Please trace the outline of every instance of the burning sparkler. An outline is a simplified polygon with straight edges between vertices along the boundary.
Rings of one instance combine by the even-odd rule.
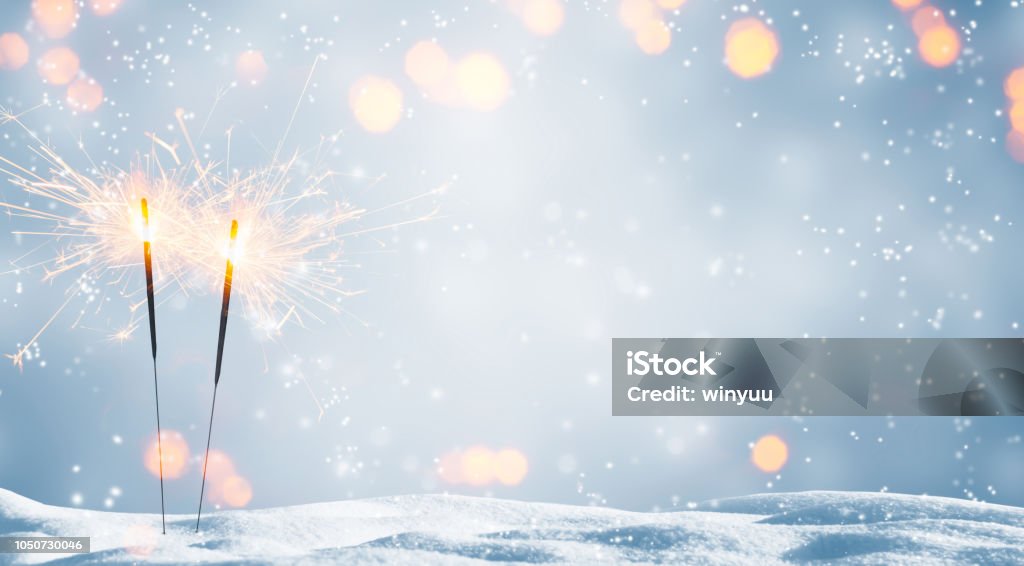
[[[204,459],[203,476],[197,518],[196,530],[198,534],[199,528],[209,455],[210,445],[217,390],[221,373],[225,335],[228,319],[233,276],[233,255],[236,249],[238,230],[238,220],[232,220],[228,256],[226,263],[222,303],[215,367],[215,382],[211,407],[206,452]]]
[[[27,254],[12,261],[15,271],[44,270],[44,280],[72,277],[64,302],[35,334],[8,356],[19,368],[39,338],[76,299],[97,310],[118,304],[104,299],[112,293],[129,300],[129,321],[109,333],[112,340],[127,341],[140,324],[141,290],[135,279],[139,239],[151,241],[157,232],[173,232],[174,238],[161,238],[152,285],[147,281],[145,302],[155,310],[156,301],[175,295],[209,290],[223,268],[223,227],[234,218],[240,226],[233,255],[245,261],[246,275],[234,287],[246,319],[275,339],[288,322],[304,327],[308,320],[325,321],[325,314],[346,313],[342,300],[362,292],[348,288],[344,270],[358,268],[351,253],[344,253],[354,239],[434,217],[437,208],[398,222],[368,222],[393,212],[404,215],[420,201],[443,193],[445,186],[375,209],[365,209],[330,197],[338,188],[331,186],[342,174],[322,168],[317,161],[332,153],[337,136],[324,137],[316,149],[266,166],[241,172],[224,164],[201,162],[193,149],[194,161],[182,162],[177,146],[150,134],[154,149],[128,170],[102,169],[80,172],[43,141],[34,152],[48,164],[49,173],[38,173],[0,156],[0,170],[33,201],[0,203],[13,216],[40,224],[36,230],[15,230],[15,235],[48,237],[57,254],[45,255],[50,246],[36,245]],[[146,227],[139,206],[145,194],[149,216]],[[322,418],[324,409],[307,383],[310,395]],[[77,328],[87,314],[86,305],[71,325]],[[166,151],[174,162],[166,168],[159,157]],[[180,113],[179,118],[189,149],[193,147]],[[8,113],[6,121],[21,122]],[[297,173],[308,167],[310,174]]]
[[[153,363],[154,388],[155,394],[160,481],[162,530],[166,534],[163,467],[162,434],[160,421],[159,394],[157,371],[157,347],[155,313],[155,290],[152,265],[151,239],[148,204],[144,197],[141,201],[141,210],[143,221],[144,257],[147,287],[146,291]]]
[[[20,345],[15,353],[7,355],[17,367],[22,367],[26,355],[44,332],[76,298],[83,298],[86,305],[95,305],[95,313],[111,302],[102,299],[109,292],[129,299],[130,318],[124,326],[110,334],[111,339],[126,340],[138,325],[137,311],[142,304],[138,297],[141,290],[133,276],[138,265],[138,245],[141,238],[147,247],[158,228],[184,232],[190,224],[191,197],[182,188],[184,172],[164,170],[154,156],[129,170],[100,170],[86,174],[75,169],[50,147],[41,143],[32,151],[44,161],[49,174],[35,172],[0,155],[0,170],[12,184],[21,188],[26,195],[44,203],[41,207],[30,201],[19,203],[0,201],[0,208],[7,210],[9,216],[39,223],[42,227],[32,230],[14,230],[15,235],[50,238],[57,248],[55,255],[44,255],[47,245],[33,246],[28,253],[11,261],[14,272],[42,269],[44,281],[65,277],[74,277],[61,305],[30,339]],[[173,291],[184,291],[189,272],[196,270],[198,255],[192,243],[184,239],[168,238],[161,241],[160,268],[166,284],[147,279],[147,304],[154,309],[156,295],[169,288]],[[71,327],[78,327],[87,313],[87,306],[82,308]],[[142,214],[140,196],[147,195],[147,212]],[[147,254],[147,275],[152,276],[151,257]],[[14,116],[4,113],[5,120],[20,123]],[[150,204],[155,215],[148,214]]]

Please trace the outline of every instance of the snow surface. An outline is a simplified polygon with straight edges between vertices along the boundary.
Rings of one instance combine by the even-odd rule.
[[[1024,509],[944,498],[880,493],[818,492],[755,495],[702,503],[694,510],[654,513],[443,495],[402,496],[255,510],[214,512],[204,517],[200,534],[194,534],[195,516],[168,516],[168,535],[160,535],[160,515],[104,512],[44,505],[0,488],[0,536],[91,536],[91,555],[0,554],[2,563],[31,563],[55,560],[62,564],[105,562],[204,562],[416,564],[506,562],[549,563],[626,563],[773,564],[821,561],[831,564],[1024,564]]]

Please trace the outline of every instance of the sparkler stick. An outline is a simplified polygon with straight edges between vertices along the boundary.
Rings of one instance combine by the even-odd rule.
[[[151,252],[151,240],[148,205],[147,201],[144,197],[141,201],[141,210],[143,221],[144,255],[147,290],[148,314],[151,339],[151,348],[153,360],[154,389],[155,393],[159,466],[160,478],[162,530],[166,535],[166,525],[165,514],[162,445],[162,436],[160,420],[158,380],[157,371],[157,346],[155,316],[154,283]]]
[[[230,236],[229,251],[226,265],[221,314],[215,368],[215,380],[208,433],[208,439],[205,453],[201,491],[197,516],[196,533],[199,529],[207,469],[216,399],[217,390],[221,373],[224,343],[228,317],[233,274],[233,253],[235,249],[238,227],[238,220],[232,220]]]

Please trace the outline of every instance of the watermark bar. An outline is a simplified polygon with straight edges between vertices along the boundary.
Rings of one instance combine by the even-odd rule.
[[[1024,416],[1024,340],[1017,338],[916,339],[898,338],[884,339],[684,338],[614,338],[612,346],[612,415],[782,416]]]
[[[30,537],[0,537],[0,553],[41,553],[64,554],[81,554],[90,552],[90,537],[46,537],[32,536]]]

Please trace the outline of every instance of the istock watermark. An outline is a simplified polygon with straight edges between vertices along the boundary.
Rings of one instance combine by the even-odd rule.
[[[783,338],[614,338],[612,345],[612,406],[614,415],[799,416],[912,416],[935,415],[972,416],[1024,416],[1024,341],[1018,338],[962,339],[852,338],[787,339]]]

